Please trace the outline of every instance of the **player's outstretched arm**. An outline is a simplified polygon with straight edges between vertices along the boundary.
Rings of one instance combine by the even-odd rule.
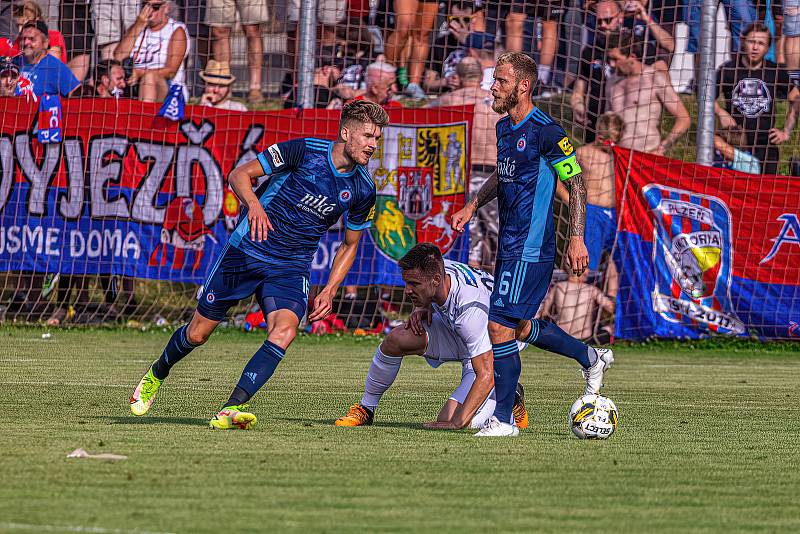
[[[352,266],[357,252],[358,244],[363,230],[356,230],[346,229],[344,241],[338,249],[334,258],[330,274],[327,282],[324,288],[319,293],[315,299],[313,310],[308,319],[311,322],[324,318],[332,311],[332,301],[339,287]]]
[[[465,226],[474,215],[478,209],[492,200],[497,197],[497,187],[498,183],[497,174],[495,170],[487,179],[481,188],[466,205],[452,216],[451,221],[451,225],[452,229],[459,232],[463,232]]]
[[[229,177],[229,183],[234,192],[247,208],[250,233],[250,238],[254,241],[267,240],[268,230],[273,230],[271,223],[253,190],[252,184],[255,179],[264,175],[263,167],[257,159],[231,170]]]
[[[471,359],[472,366],[476,376],[463,404],[458,405],[449,421],[439,421],[423,425],[429,429],[461,429],[467,427],[477,411],[486,399],[494,386],[493,354],[491,350]]]
[[[569,224],[570,232],[570,238],[567,250],[567,256],[570,268],[576,276],[580,276],[587,267],[589,262],[588,251],[584,242],[586,201],[586,190],[582,174],[580,173],[569,179],[569,208],[570,220]]]

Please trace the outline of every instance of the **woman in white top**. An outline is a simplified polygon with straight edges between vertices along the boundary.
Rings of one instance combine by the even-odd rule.
[[[127,84],[139,86],[139,97],[142,101],[159,102],[164,100],[171,84],[178,84],[184,89],[184,97],[188,97],[185,85],[185,59],[189,54],[190,42],[186,26],[169,17],[170,2],[166,0],[147,0],[133,25],[127,30],[114,51],[114,56],[119,62],[129,57],[133,59],[134,71]]]

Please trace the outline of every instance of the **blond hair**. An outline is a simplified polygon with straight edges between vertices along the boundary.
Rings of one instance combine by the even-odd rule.
[[[529,80],[532,88],[535,85],[538,79],[536,62],[528,55],[522,52],[505,52],[497,60],[496,64],[498,67],[504,64],[510,64],[513,70],[517,81],[524,79]]]
[[[619,142],[624,129],[624,120],[619,114],[612,112],[606,112],[599,117],[596,124],[596,135],[600,138],[615,143]]]
[[[389,121],[387,112],[379,104],[364,100],[355,100],[345,105],[341,110],[340,128],[348,126],[351,122],[356,122],[364,124],[369,123],[374,124],[381,128],[385,127]]]

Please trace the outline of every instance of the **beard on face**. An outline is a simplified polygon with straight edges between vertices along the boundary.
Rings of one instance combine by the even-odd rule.
[[[519,86],[519,82],[517,82],[511,92],[505,98],[502,102],[498,102],[496,98],[492,105],[492,109],[496,112],[502,114],[507,112],[511,109],[515,107],[519,102],[519,98],[517,93]]]

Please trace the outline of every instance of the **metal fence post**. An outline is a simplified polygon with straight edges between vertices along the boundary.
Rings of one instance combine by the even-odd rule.
[[[313,108],[315,103],[314,92],[315,53],[316,47],[316,18],[317,0],[301,0],[300,13],[298,25],[298,37],[299,41],[297,66],[298,80],[298,105],[302,108]]]
[[[702,7],[700,40],[698,49],[699,59],[698,88],[698,123],[696,139],[697,145],[697,163],[710,166],[713,162],[714,148],[713,142],[715,123],[714,107],[716,83],[715,54],[716,50],[715,22],[718,2],[714,0],[703,0]]]

